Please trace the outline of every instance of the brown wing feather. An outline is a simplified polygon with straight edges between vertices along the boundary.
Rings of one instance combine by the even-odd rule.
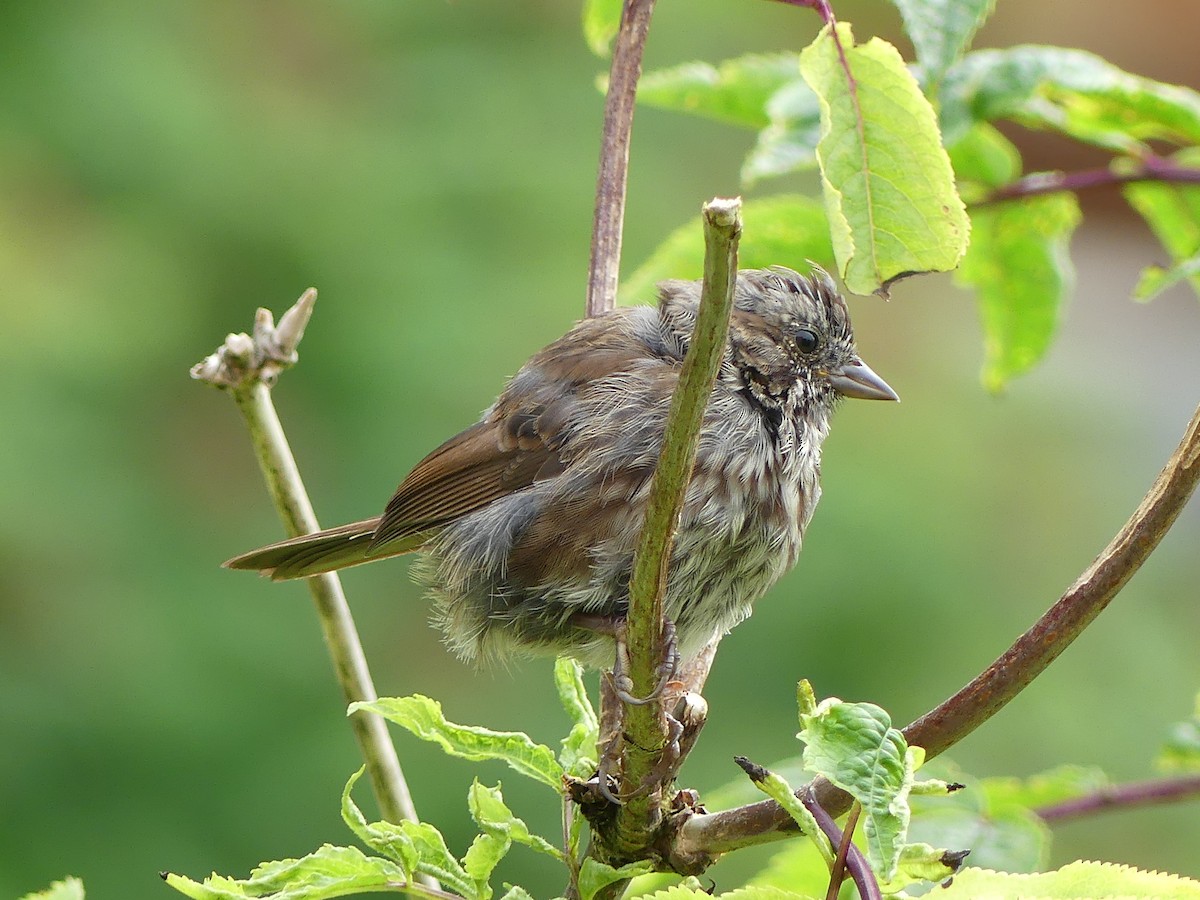
[[[595,319],[580,323],[570,334],[533,357],[513,380],[485,419],[447,441],[421,461],[403,481],[385,511],[367,554],[385,553],[390,542],[445,524],[541,480],[560,474],[567,464],[572,423],[578,423],[579,394],[593,382],[625,368],[641,358],[635,346]]]
[[[372,518],[279,542],[241,555],[227,561],[223,564],[226,568],[255,570],[276,580],[284,580],[318,574],[371,561],[379,557],[368,557],[367,551],[379,519]],[[397,555],[418,549],[428,535],[413,534],[407,540],[390,544],[386,555]]]
[[[387,552],[391,542],[445,524],[532,484],[537,478],[559,470],[557,456],[545,440],[529,441],[523,437],[519,445],[504,438],[513,420],[506,417],[476,424],[448,441],[418,464],[400,486],[384,512],[368,551],[369,556]]]

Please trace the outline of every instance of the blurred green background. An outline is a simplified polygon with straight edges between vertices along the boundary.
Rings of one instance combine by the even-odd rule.
[[[0,5],[0,820],[0,896],[17,896],[69,873],[83,877],[92,897],[168,896],[156,872],[245,874],[255,863],[350,840],[338,817],[338,791],[359,762],[305,590],[218,569],[220,560],[281,535],[232,402],[187,378],[187,369],[264,305],[280,311],[311,284],[322,292],[298,366],[278,386],[277,402],[324,523],[373,515],[415,460],[476,417],[520,363],[581,315],[601,107],[575,1],[179,0],[157,3],[18,0]],[[945,697],[994,657],[1069,584],[1131,511],[1181,434],[1200,386],[1200,305],[1181,288],[1144,307],[1127,301],[1140,266],[1163,256],[1115,197],[1093,196],[1075,246],[1079,287],[1049,361],[997,400],[977,386],[980,340],[971,299],[939,276],[905,281],[890,302],[854,301],[860,348],[905,398],[902,405],[846,404],[826,448],[825,494],[799,567],[724,644],[708,689],[711,722],[684,775],[700,789],[735,778],[734,753],[766,762],[795,752],[794,681],[808,676],[821,694],[878,701],[904,722]],[[1199,513],[1193,507],[1113,607],[1037,684],[953,753],[974,774],[1028,774],[1064,761],[1101,764],[1119,779],[1146,776],[1167,723],[1187,715],[1200,680]],[[401,561],[352,571],[345,579],[381,692],[434,694],[452,718],[557,740],[563,728],[544,661],[477,675],[444,652]],[[714,124],[642,109],[635,128],[625,260],[633,267],[712,195],[732,193],[749,136]],[[1189,0],[1113,5],[1098,16],[1091,3],[1004,0],[978,45],[1047,42],[1086,47],[1143,74],[1200,87],[1192,41],[1200,13]],[[648,67],[804,45],[818,28],[810,12],[752,0],[662,0],[647,53]],[[1094,856],[1199,876],[1200,809],[1194,805],[1102,817],[1057,829],[1055,862]],[[461,853],[471,835],[464,800],[473,770],[397,733],[418,807]],[[518,815],[554,835],[558,811],[543,791],[492,765]],[[876,32],[907,48],[890,5],[848,1],[837,7],[862,38]],[[544,895],[561,888],[559,875],[517,849],[500,873]],[[1022,139],[1032,166],[1095,164],[1060,141]],[[714,869],[723,889],[769,848]]]

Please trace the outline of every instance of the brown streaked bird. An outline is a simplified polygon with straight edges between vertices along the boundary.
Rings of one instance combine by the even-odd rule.
[[[277,580],[300,578],[420,550],[424,558],[414,570],[434,598],[434,618],[454,651],[466,661],[496,661],[524,655],[571,655],[590,667],[612,665],[614,627],[626,616],[630,573],[670,403],[699,308],[700,282],[668,281],[660,285],[660,305],[624,308],[584,321],[528,360],[478,422],[434,450],[408,474],[381,516],[281,542],[234,558],[225,566],[259,571]],[[679,651],[685,659],[750,615],[752,603],[796,562],[803,534],[819,499],[820,454],[833,409],[842,397],[897,401],[897,395],[857,354],[847,307],[829,276],[818,268],[808,277],[782,267],[738,273],[727,347],[704,417],[693,470],[672,552],[663,611],[676,628]]]

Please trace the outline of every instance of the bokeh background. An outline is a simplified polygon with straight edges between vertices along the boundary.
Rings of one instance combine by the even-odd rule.
[[[298,365],[276,389],[277,402],[324,523],[372,515],[425,451],[472,421],[526,356],[562,332],[582,311],[601,99],[578,25],[578,3],[565,0],[410,2],[403,0],[175,0],[171,2],[16,0],[0,6],[0,897],[17,896],[69,873],[83,877],[92,897],[167,897],[157,871],[244,874],[260,860],[300,855],[326,841],[350,842],[338,814],[338,791],[359,762],[305,590],[218,569],[220,560],[281,535],[232,402],[186,375],[228,332],[247,329],[258,304],[280,311],[311,284],[322,292]],[[1127,300],[1140,266],[1163,256],[1115,196],[1093,195],[1074,247],[1079,284],[1050,359],[998,399],[979,388],[980,336],[971,299],[940,276],[905,281],[890,302],[854,301],[863,355],[903,394],[903,405],[846,404],[826,448],[825,494],[799,567],[725,643],[707,691],[713,715],[684,779],[703,789],[735,778],[734,753],[766,762],[795,752],[794,681],[808,676],[821,694],[878,701],[905,722],[946,696],[993,658],[1069,584],[1132,510],[1182,432],[1200,387],[1200,304],[1181,288],[1144,307]],[[1039,682],[953,753],[970,773],[1026,775],[1067,760],[1101,765],[1119,779],[1145,776],[1168,723],[1187,715],[1200,680],[1199,512],[1193,507],[1111,609]],[[431,693],[455,720],[522,730],[554,743],[565,726],[543,661],[478,675],[449,656],[425,624],[426,607],[400,561],[353,571],[344,577],[382,694]],[[1089,48],[1138,73],[1200,87],[1194,40],[1200,12],[1190,0],[1121,4],[1004,0],[977,45],[1044,42]],[[642,109],[635,127],[625,263],[633,267],[712,195],[734,193],[748,134],[677,115]],[[748,0],[661,0],[647,54],[648,67],[804,45],[818,28],[811,12]],[[1096,856],[1199,876],[1197,804],[1100,817],[1057,829],[1054,862]],[[460,853],[471,835],[464,799],[473,769],[397,733],[418,807]],[[480,770],[533,826],[555,834],[558,812],[541,789],[494,765]],[[907,48],[890,5],[845,0],[840,17]],[[546,895],[561,888],[558,874],[516,849],[501,874]],[[1023,137],[1032,168],[1095,164],[1062,141]],[[731,886],[762,849],[713,870],[719,887]]]

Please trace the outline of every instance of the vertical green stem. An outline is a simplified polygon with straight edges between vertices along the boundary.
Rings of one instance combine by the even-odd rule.
[[[627,636],[633,692],[640,696],[649,696],[657,686],[662,642],[663,598],[674,536],[686,494],[703,417],[726,346],[737,265],[737,249],[741,231],[740,200],[713,200],[702,208],[706,249],[703,288],[697,319],[668,416],[663,444],[631,577]],[[660,702],[628,707],[625,723],[628,738],[624,769],[626,791],[639,789],[654,770],[665,742],[665,725]],[[638,791],[619,811],[615,833],[617,854],[643,846],[660,821],[661,790]]]

